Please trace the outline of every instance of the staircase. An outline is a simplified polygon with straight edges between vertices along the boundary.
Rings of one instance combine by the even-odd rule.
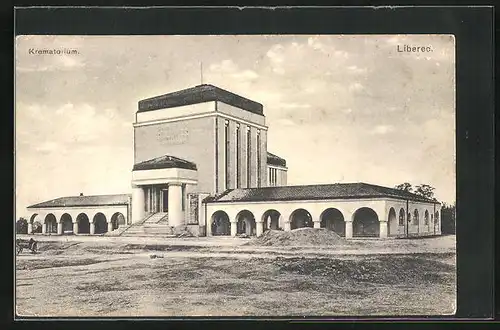
[[[158,212],[148,216],[143,220],[130,226],[118,235],[123,236],[169,236],[173,235],[173,231],[168,222],[168,214],[163,212]]]

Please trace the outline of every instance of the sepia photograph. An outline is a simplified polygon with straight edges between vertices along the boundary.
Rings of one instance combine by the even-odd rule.
[[[411,316],[454,315],[457,307],[456,244],[455,37],[447,34],[320,34],[256,35],[18,35],[15,42],[15,309],[18,317],[184,317]]]

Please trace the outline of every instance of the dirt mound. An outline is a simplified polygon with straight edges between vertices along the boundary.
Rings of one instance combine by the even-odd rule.
[[[318,246],[325,245],[329,246],[334,245],[347,245],[348,243],[346,240],[333,231],[322,228],[301,228],[290,231],[270,230],[267,231],[260,237],[247,243],[249,245],[276,246]]]

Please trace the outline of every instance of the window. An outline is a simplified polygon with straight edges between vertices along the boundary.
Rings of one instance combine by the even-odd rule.
[[[240,175],[240,125],[241,124],[237,123],[236,130],[236,188],[240,188],[241,184]]]
[[[186,205],[186,184],[182,184],[181,189],[182,198],[181,196],[182,203],[182,211],[185,211]]]
[[[400,209],[399,216],[399,224],[400,226],[404,226],[404,223],[405,213],[403,209]]]
[[[260,134],[260,130],[258,130],[257,133],[257,142],[256,140],[257,148],[257,186],[260,187],[261,185],[261,148],[260,144],[261,144]]]
[[[225,146],[225,189],[228,189],[229,185],[229,159],[230,151],[229,130],[229,122],[227,119],[225,122],[224,140]]]
[[[429,224],[429,213],[426,209],[424,216],[424,224],[427,225]]]
[[[419,214],[417,209],[415,209],[414,212],[414,224],[417,225],[419,224]]]
[[[250,188],[251,186],[251,132],[250,127],[247,126],[247,133],[246,131],[247,139],[247,187]]]

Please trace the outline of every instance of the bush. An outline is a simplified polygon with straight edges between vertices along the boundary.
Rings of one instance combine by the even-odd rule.
[[[42,224],[40,222],[36,221],[32,224],[32,227],[33,233],[42,233]]]
[[[16,233],[19,234],[27,234],[28,230],[28,223],[26,219],[22,218],[20,218],[16,223]]]

